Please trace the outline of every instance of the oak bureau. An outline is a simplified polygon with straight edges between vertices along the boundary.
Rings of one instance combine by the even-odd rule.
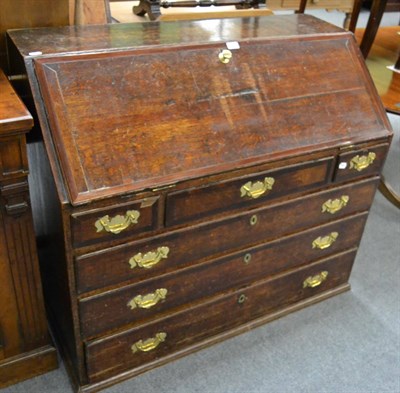
[[[37,228],[41,243],[41,261],[51,322],[77,391],[94,391],[347,290],[352,266],[392,135],[390,126],[352,35],[308,15],[216,20],[211,27],[205,22],[172,22],[35,29],[9,32],[10,54],[18,50],[24,60],[41,123],[46,155],[39,144],[31,155],[38,178],[34,185],[42,196],[34,207],[44,220]]]

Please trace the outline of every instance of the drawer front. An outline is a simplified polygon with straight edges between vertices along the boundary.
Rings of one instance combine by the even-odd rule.
[[[264,281],[182,312],[171,315],[167,318],[150,323],[144,326],[91,342],[86,345],[86,362],[89,379],[93,382],[129,369],[142,366],[148,362],[170,355],[184,348],[198,344],[204,339],[232,329],[256,318],[270,313],[346,283],[349,277],[356,251],[350,251],[302,268],[293,272]]]
[[[127,324],[139,324],[147,320],[157,317],[178,307],[221,292],[246,285],[270,275],[278,273],[286,269],[291,269],[347,249],[357,247],[363,231],[367,213],[363,213],[347,219],[323,226],[267,244],[245,250],[239,253],[203,264],[139,284],[135,284],[81,300],[79,306],[82,336],[87,337],[92,337]],[[317,244],[325,237],[325,243]]]
[[[71,220],[74,246],[81,247],[96,243],[125,238],[134,234],[153,230],[157,228],[157,220],[159,205],[158,197],[152,197],[132,202],[112,206],[83,213],[73,214]]]
[[[335,175],[334,180],[338,182],[360,177],[375,175],[380,172],[385,160],[389,146],[389,144],[383,144],[381,145],[361,150],[356,150],[348,152],[344,152],[340,154]]]
[[[81,256],[76,259],[76,270],[77,286],[80,293],[95,289],[102,288],[130,280],[138,281],[176,270],[208,258],[263,242],[337,219],[351,214],[369,209],[379,179],[375,178],[350,185],[344,186],[313,194],[277,205],[255,210],[250,213],[242,214],[227,219],[172,232],[168,234],[137,242]]]
[[[171,226],[197,220],[209,216],[242,208],[252,207],[276,198],[302,192],[311,188],[325,185],[330,180],[333,160],[333,156],[321,160],[299,164],[253,175],[200,188],[172,193],[167,197],[166,218],[166,226]]]

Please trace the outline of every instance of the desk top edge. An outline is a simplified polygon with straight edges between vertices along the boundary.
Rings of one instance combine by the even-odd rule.
[[[90,52],[95,51],[122,50],[157,45],[161,46],[232,41],[240,41],[257,38],[283,38],[305,36],[340,34],[350,34],[342,29],[309,15],[296,14],[292,15],[274,15],[262,17],[242,18],[233,18],[205,20],[130,23],[78,26],[53,27],[9,30],[8,35],[20,52],[22,56],[27,58],[31,57],[61,54]],[[207,28],[206,22],[212,24],[212,34]]]

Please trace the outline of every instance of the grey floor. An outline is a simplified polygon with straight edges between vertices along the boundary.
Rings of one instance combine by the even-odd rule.
[[[352,287],[351,291],[290,315],[249,332],[105,390],[108,393],[272,393],[400,393],[400,212],[377,192],[350,280]],[[34,393],[73,392],[62,363],[60,369],[3,390],[2,393]],[[389,116],[396,134],[384,170],[387,178],[400,193],[400,116]],[[342,23],[342,15],[338,13],[319,13],[319,15],[338,24]],[[397,24],[399,15],[392,14],[397,21],[388,20],[388,24]]]

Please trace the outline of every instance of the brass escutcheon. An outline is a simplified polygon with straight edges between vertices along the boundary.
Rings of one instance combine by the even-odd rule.
[[[343,195],[339,198],[335,199],[334,200],[330,199],[323,203],[322,208],[322,213],[326,212],[332,214],[334,214],[339,211],[344,207],[346,206],[349,200],[349,196],[345,195]]]
[[[371,164],[372,164],[376,157],[376,154],[373,152],[369,152],[368,155],[364,155],[362,156],[358,155],[352,158],[350,162],[350,169],[354,169],[360,172],[361,171],[365,169]]]
[[[310,287],[308,288],[313,288],[318,286],[321,285],[322,282],[326,280],[328,276],[328,272],[326,271],[322,271],[322,272],[314,276],[311,276],[306,279],[303,283],[303,288]]]
[[[107,215],[99,219],[95,222],[95,226],[98,232],[105,231],[114,234],[118,234],[129,227],[132,224],[137,224],[140,216],[140,212],[136,210],[130,210],[126,212],[125,216],[119,215],[114,216],[116,217],[111,218]]]
[[[218,57],[221,62],[221,63],[225,64],[229,63],[232,57],[233,56],[231,51],[227,49],[226,49],[219,51]]]
[[[241,294],[238,299],[238,303],[240,304],[244,303],[247,299],[247,297],[243,294]]]
[[[148,352],[157,348],[160,343],[164,342],[167,336],[168,335],[164,332],[158,332],[155,337],[151,338],[148,339],[144,341],[142,340],[137,341],[136,343],[131,346],[131,349],[134,354],[139,351],[142,352]]]
[[[257,215],[252,215],[254,216],[251,216],[250,220],[250,224],[253,226],[257,224],[258,220]]]
[[[245,254],[243,259],[244,263],[248,264],[251,260],[252,257],[250,253],[247,253]]]
[[[161,289],[158,289],[153,293],[148,294],[143,296],[142,295],[138,295],[136,296],[128,302],[127,306],[131,308],[132,310],[137,308],[148,309],[154,306],[160,301],[165,299],[167,295],[168,291],[164,288],[159,288]]]
[[[129,262],[131,269],[135,268],[137,266],[143,268],[148,269],[156,265],[163,259],[168,258],[169,251],[170,251],[169,247],[165,246],[160,246],[162,247],[158,247],[156,251],[151,251],[144,254],[139,253],[130,258]]]
[[[321,236],[315,239],[312,243],[312,248],[317,248],[322,250],[330,247],[336,240],[340,233],[336,232],[331,232],[329,235],[322,237]]]
[[[254,183],[250,181],[246,183],[240,188],[241,196],[242,197],[249,197],[253,199],[256,199],[260,197],[266,193],[271,190],[275,182],[275,179],[271,177],[265,177],[263,181],[258,181],[254,182]]]

